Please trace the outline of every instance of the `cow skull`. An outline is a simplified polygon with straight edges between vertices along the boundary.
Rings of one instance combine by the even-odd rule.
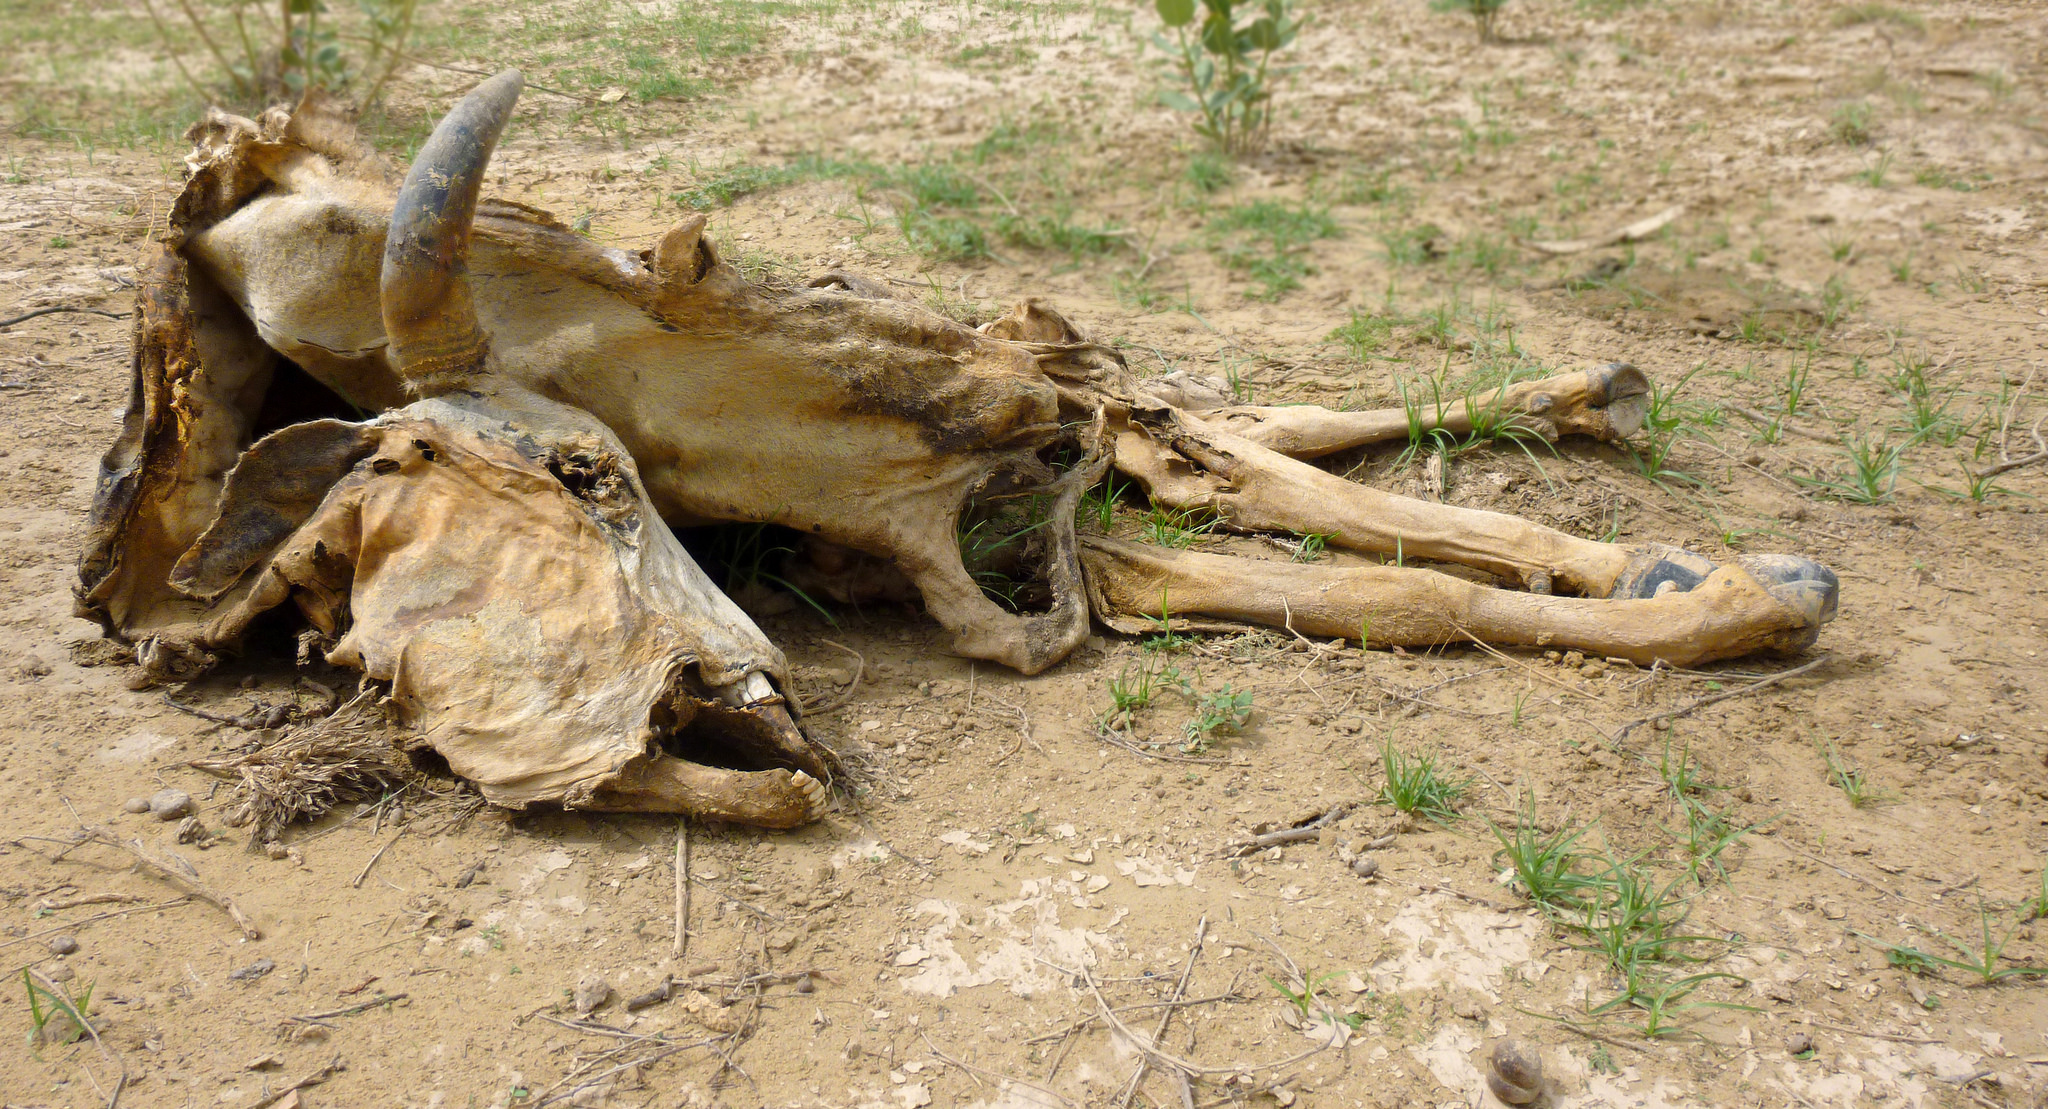
[[[803,531],[828,558],[913,589],[963,654],[1035,673],[1061,660],[1087,635],[1090,611],[1117,628],[1178,614],[1409,644],[1472,638],[1682,663],[1809,645],[1835,610],[1835,576],[1807,560],[1771,555],[1720,566],[1683,550],[1598,544],[1503,515],[1400,498],[1349,482],[1300,460],[1409,433],[1412,413],[1234,406],[1197,380],[1138,381],[1120,358],[1035,301],[977,330],[891,297],[864,279],[835,273],[800,287],[747,280],[721,259],[696,215],[638,254],[596,245],[533,208],[479,199],[486,165],[521,88],[514,71],[483,82],[440,123],[400,185],[337,105],[317,95],[252,121],[212,112],[195,130],[189,177],[138,300],[135,388],[124,430],[103,464],[79,602],[164,675],[204,665],[266,609],[294,600],[331,659],[384,681],[417,735],[499,803],[690,812],[783,827],[814,816],[834,760],[799,729],[782,655],[685,555],[668,526],[709,521],[771,522]],[[1078,500],[1113,464],[1162,504],[1213,510],[1231,530],[1321,532],[1335,545],[1486,569],[1529,592],[1490,589],[1418,568],[1325,569],[1163,550],[1075,533]],[[1536,434],[1621,438],[1641,426],[1649,387],[1639,371],[1618,365],[1516,384],[1427,421],[1453,431],[1504,419]],[[962,563],[956,529],[969,504],[1029,492],[1049,507],[1032,540],[1048,603],[1025,614],[995,604]],[[724,770],[675,757],[705,745],[768,770]],[[315,420],[321,398],[375,417]]]

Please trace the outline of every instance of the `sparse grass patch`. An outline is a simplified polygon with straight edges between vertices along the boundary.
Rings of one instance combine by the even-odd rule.
[[[1897,27],[1918,31],[1924,29],[1924,20],[1918,14],[1891,4],[1876,2],[1862,2],[1850,4],[1836,10],[1830,20],[1836,27],[1848,27],[1877,23],[1887,23]]]
[[[1847,465],[1828,477],[1805,477],[1794,474],[1794,480],[1831,498],[1862,505],[1875,505],[1889,502],[1893,496],[1902,466],[1904,453],[1914,441],[1893,444],[1888,435],[1861,434],[1845,439],[1841,449]]]
[[[1869,780],[1864,770],[1849,763],[1841,758],[1831,743],[1823,747],[1822,752],[1828,782],[1840,791],[1853,809],[1860,809],[1890,802],[1893,798],[1889,792],[1880,790]]]
[[[1830,118],[1829,131],[1836,140],[1848,145],[1857,146],[1867,145],[1872,137],[1872,108],[1866,101],[1848,101],[1837,106]]]
[[[1511,871],[1523,897],[1550,910],[1580,909],[1585,892],[1595,883],[1582,871],[1582,864],[1593,856],[1575,846],[1592,825],[1572,825],[1567,813],[1554,831],[1544,832],[1536,820],[1534,795],[1524,795],[1522,811],[1511,833],[1487,820],[1487,827],[1501,845],[1492,862]]]
[[[1342,233],[1326,209],[1307,204],[1293,205],[1267,200],[1261,200],[1223,210],[1210,224],[1211,233],[1217,236],[1215,251],[1226,267],[1246,274],[1259,288],[1247,294],[1271,301],[1300,285],[1300,280],[1314,271],[1302,257],[1310,243]]]
[[[1435,756],[1426,754],[1412,756],[1400,750],[1389,735],[1382,747],[1383,780],[1378,798],[1400,811],[1442,823],[1456,819],[1458,804],[1469,788],[1470,780],[1453,780],[1439,769]]]
[[[2021,964],[2005,965],[2004,951],[2018,930],[2031,919],[2022,905],[2009,927],[1994,936],[1991,911],[1980,895],[1978,903],[1980,934],[1977,944],[1966,943],[1936,929],[1925,929],[1956,951],[1960,958],[1942,955],[1906,944],[1891,944],[1859,931],[1854,934],[1884,948],[1889,965],[1921,974],[1933,973],[1936,966],[1959,970],[1976,977],[1976,985],[1990,986],[2009,979],[2048,979],[2048,968]]]

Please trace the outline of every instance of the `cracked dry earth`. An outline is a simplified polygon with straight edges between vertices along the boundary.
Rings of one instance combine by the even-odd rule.
[[[409,794],[291,829],[274,859],[222,824],[228,793],[186,763],[278,735],[181,713],[71,614],[70,582],[96,467],[126,398],[126,321],[52,314],[0,330],[0,1103],[48,1107],[126,1105],[644,1106],[1481,1105],[1492,1043],[1511,1034],[1540,1055],[1549,1106],[2040,1106],[2048,1094],[2048,985],[1920,965],[1890,945],[1962,959],[1988,922],[2009,966],[2048,966],[2048,924],[2024,921],[2048,856],[2043,466],[2011,470],[1973,502],[1960,467],[2025,455],[2048,388],[2043,13],[2030,3],[1954,3],[1856,22],[1828,4],[1508,5],[1498,46],[1420,5],[1328,2],[1302,40],[1270,148],[1214,193],[1189,185],[1186,121],[1150,104],[1145,11],[1003,4],[785,4],[712,100],[604,106],[530,96],[495,162],[492,190],[637,245],[679,216],[668,195],[738,165],[785,165],[806,152],[893,165],[946,163],[993,135],[1038,137],[975,171],[1022,211],[1066,210],[1146,245],[1077,257],[1002,243],[991,260],[929,261],[896,236],[898,196],[815,179],[743,196],[714,214],[713,235],[750,264],[862,271],[983,317],[1040,294],[1151,373],[1181,369],[1234,378],[1263,401],[1388,403],[1435,372],[1455,389],[1505,360],[1554,368],[1625,357],[1680,397],[1660,481],[1604,445],[1464,450],[1433,469],[1382,450],[1330,460],[1359,479],[1623,540],[1807,553],[1842,573],[1842,612],[1809,660],[1752,659],[1695,673],[1455,646],[1404,654],[1262,633],[1193,637],[1167,660],[1199,689],[1251,691],[1245,731],[1184,754],[1188,706],[1169,696],[1136,714],[1126,746],[1098,736],[1111,682],[1157,661],[1135,640],[1106,635],[1032,680],[947,657],[938,629],[909,608],[837,609],[835,627],[787,598],[753,598],[811,694],[845,703],[812,723],[867,768],[854,806],[793,834],[691,828],[689,949],[674,954],[676,825],[662,819],[474,810],[464,798]],[[114,146],[23,125],[47,78],[9,62],[0,317],[52,304],[125,312],[137,243],[174,187],[176,141]],[[1527,905],[1485,823],[1513,828],[1525,796],[1544,831],[1591,825],[1577,846],[1640,860],[1690,938],[1651,970],[1670,1006],[1606,1005],[1625,985],[1592,937]],[[1340,233],[1299,247],[1299,285],[1268,302],[1207,229],[1219,213],[1260,200],[1326,208]],[[314,702],[281,627],[179,697],[219,715]],[[1456,821],[1414,820],[1380,803],[1387,742],[1467,784]],[[99,1042],[37,1043],[22,968],[89,999]],[[105,844],[62,849],[79,822],[104,827],[236,902],[262,938]],[[1750,829],[1690,875],[1686,812],[1665,771],[1689,763],[1725,827]],[[1591,236],[1675,204],[1685,212],[1653,240],[1549,259],[1512,239]],[[1922,421],[1879,504],[1842,498],[1850,444],[1900,443]],[[400,72],[396,116],[428,119],[472,78],[425,67]],[[196,828],[123,809],[166,787],[194,796]],[[447,45],[452,65],[536,64],[515,35],[496,51]],[[1799,676],[1631,728],[1824,655]],[[1336,809],[1340,816],[1283,844],[1237,846]],[[435,28],[500,17],[447,4],[423,10]],[[1201,545],[1284,559],[1288,552],[1215,534]],[[1327,338],[1358,319],[1389,321],[1365,343]],[[1868,104],[1867,135],[1837,125],[1848,102]],[[1140,534],[1144,506],[1124,504],[1110,529]],[[132,58],[125,80],[175,79]]]

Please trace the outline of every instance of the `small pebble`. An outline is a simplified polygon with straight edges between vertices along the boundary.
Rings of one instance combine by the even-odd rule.
[[[142,814],[150,812],[150,798],[138,796],[127,799],[123,805],[124,811],[130,814]]]
[[[587,1016],[612,998],[613,990],[600,975],[592,974],[584,977],[578,984],[574,992],[574,1005],[579,1016]]]
[[[1357,858],[1350,866],[1354,874],[1361,878],[1370,879],[1376,876],[1379,870],[1379,863],[1376,859],[1368,857]]]
[[[268,858],[274,860],[282,860],[290,857],[290,849],[280,841],[272,840],[265,843],[263,850]]]
[[[80,948],[78,941],[70,935],[59,935],[51,939],[48,943],[49,950],[55,955],[64,956],[77,952]]]
[[[43,976],[54,982],[61,983],[71,981],[75,976],[75,972],[69,965],[59,964],[44,971]]]
[[[242,981],[250,981],[263,977],[275,969],[275,962],[268,958],[261,958],[246,966],[230,972],[228,976],[231,980]]]
[[[1802,1056],[1814,1050],[1814,1044],[1810,1033],[1799,1031],[1786,1036],[1785,1046],[1788,1053],[1795,1056]]]
[[[807,976],[798,980],[794,986],[795,992],[802,994],[812,994],[815,990],[815,986],[811,977]]]
[[[193,811],[194,803],[188,792],[175,789],[164,789],[151,796],[148,801],[148,811],[155,819],[166,822],[178,819]]]

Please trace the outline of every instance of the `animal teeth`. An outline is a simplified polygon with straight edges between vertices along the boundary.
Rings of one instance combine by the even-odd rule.
[[[792,783],[803,792],[807,800],[808,808],[814,813],[821,810],[827,802],[828,794],[824,785],[800,769],[793,774]]]

